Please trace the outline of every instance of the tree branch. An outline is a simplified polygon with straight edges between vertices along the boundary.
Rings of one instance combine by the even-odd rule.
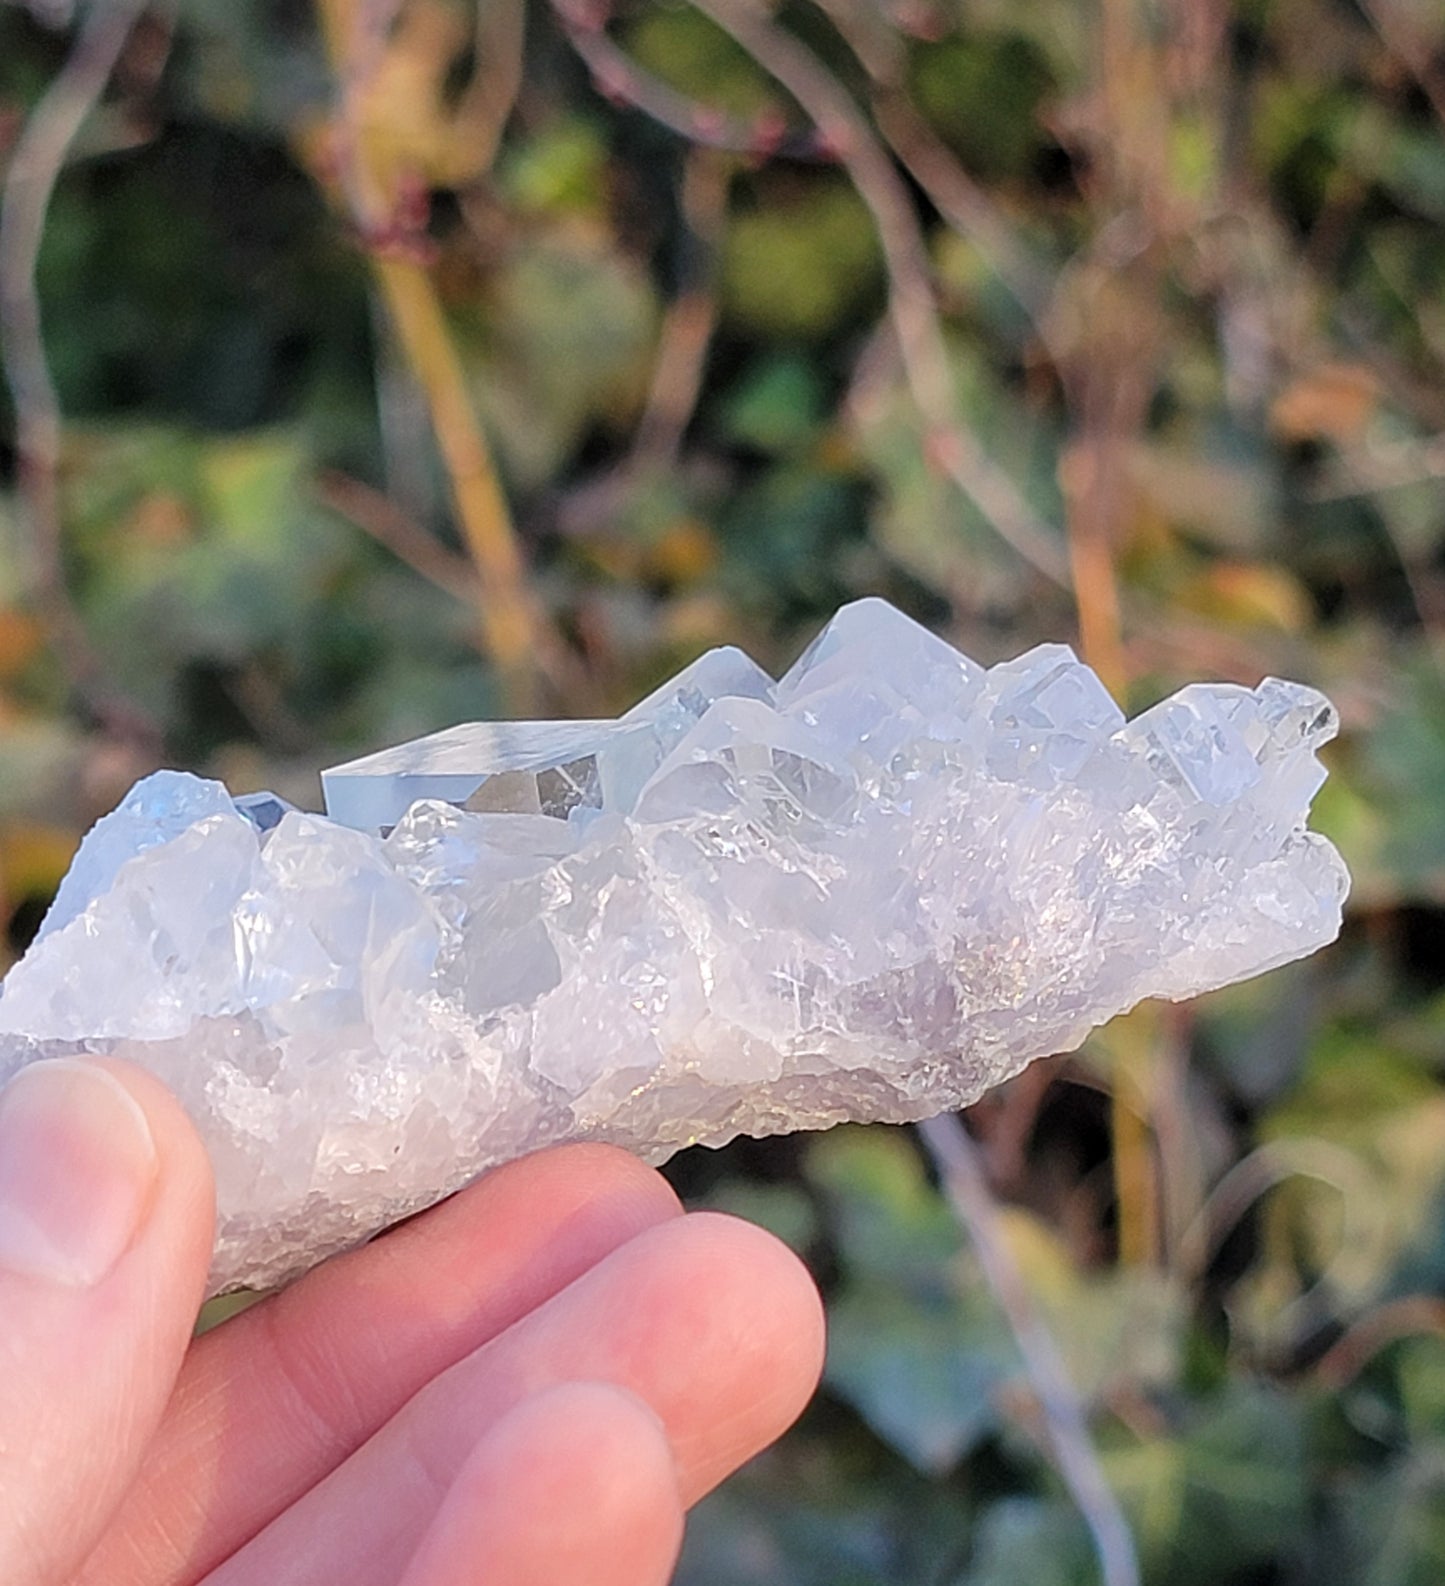
[[[707,355],[717,320],[716,255],[725,222],[732,163],[706,147],[690,151],[683,173],[681,204],[690,242],[682,287],[665,312],[646,406],[631,450],[621,469],[632,476],[673,463],[698,400],[706,369]]]
[[[1418,28],[1406,9],[1398,6],[1396,0],[1362,0],[1362,9],[1389,50],[1396,55],[1415,79],[1441,123],[1445,126],[1445,69],[1438,65],[1430,41]]]
[[[780,28],[750,0],[692,0],[695,6],[733,37],[799,104],[849,175],[873,217],[889,277],[889,315],[900,344],[909,389],[929,432],[925,442],[930,460],[951,479],[1005,542],[1053,584],[1069,588],[1068,558],[1058,536],[1034,512],[1010,478],[989,460],[975,435],[962,421],[934,290],[925,241],[908,192],[891,158],[846,90],[799,40]]]
[[[159,728],[134,703],[119,698],[110,686],[70,596],[63,563],[60,488],[62,415],[45,348],[37,278],[38,259],[51,197],[77,135],[99,101],[134,28],[146,7],[146,0],[93,0],[69,56],[26,122],[14,149],[0,199],[0,344],[15,417],[19,490],[37,601],[72,688],[84,708],[117,735],[153,748],[161,738]]]
[[[988,1187],[976,1146],[956,1115],[943,1115],[917,1125],[938,1169],[945,1193],[968,1233],[983,1272],[1010,1325],[1044,1417],[1057,1468],[1090,1529],[1105,1586],[1140,1586],[1140,1573],[1132,1535],[1117,1500],[1104,1475],[1090,1437],[1085,1415],[1054,1339],[1041,1320],[1002,1232],[997,1205]]]
[[[476,606],[481,594],[472,562],[446,548],[382,492],[339,471],[325,469],[314,482],[317,496],[323,505],[361,529],[434,586],[470,606]]]
[[[774,156],[809,162],[827,162],[836,158],[811,129],[792,130],[779,117],[764,115],[750,121],[696,101],[645,69],[610,38],[604,28],[608,7],[579,0],[551,0],[552,9],[574,50],[587,66],[595,88],[604,97],[628,106],[690,142],[704,147],[753,157]]]
[[[1315,1375],[1328,1391],[1338,1393],[1357,1377],[1373,1358],[1390,1345],[1408,1337],[1433,1335],[1445,1341],[1445,1299],[1433,1295],[1413,1294],[1389,1301],[1356,1320],[1315,1364]]]
[[[916,109],[905,88],[905,51],[898,31],[882,20],[870,0],[816,0],[869,76],[873,86],[871,101],[875,120],[888,145],[949,226],[976,247],[990,269],[1024,310],[1045,349],[1049,339],[1044,317],[1053,287],[1048,273],[1019,241],[1011,225],[982,187],[967,172]]]
[[[418,223],[407,219],[419,195],[401,191],[373,150],[374,136],[365,108],[366,94],[384,55],[400,0],[317,0],[327,45],[340,88],[337,123],[336,176],[368,251],[372,268],[408,364],[426,397],[434,433],[447,471],[462,536],[481,583],[479,611],[484,646],[498,668],[510,708],[524,714],[534,707],[537,674],[565,664],[527,582],[523,558],[487,441],[471,404],[466,375],[421,248]]]

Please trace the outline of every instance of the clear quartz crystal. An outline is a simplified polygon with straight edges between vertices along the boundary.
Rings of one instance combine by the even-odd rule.
[[[1147,996],[1186,997],[1310,952],[1336,935],[1348,878],[1335,850],[1305,824],[1323,774],[1314,752],[1337,728],[1324,697],[1291,682],[1191,686],[1127,723],[1100,683],[1064,646],[1047,645],[986,671],[881,601],[846,606],[777,684],[737,649],[713,650],[616,721],[463,725],[325,772],[326,818],[171,771],[144,780],[86,839],[37,940],[0,995],[0,1078],[37,1055],[113,1051],[148,1065],[176,1090],[204,1133],[216,1166],[220,1219],[212,1286],[271,1285],[452,1191],[487,1166],[567,1138],[613,1141],[657,1162],[684,1145],[859,1119],[911,1120],[967,1103],[1038,1056],[1074,1048],[1093,1027]]]

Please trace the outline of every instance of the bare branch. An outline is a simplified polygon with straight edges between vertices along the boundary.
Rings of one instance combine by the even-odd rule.
[[[906,55],[898,31],[883,21],[871,0],[816,0],[867,72],[873,84],[872,107],[879,129],[892,150],[949,226],[976,247],[990,269],[1025,311],[1043,346],[1048,347],[1048,330],[1043,318],[1053,287],[1048,273],[1024,245],[986,191],[976,183],[916,109],[905,88]]]
[[[476,0],[477,12],[474,36],[475,68],[459,103],[457,123],[466,129],[469,158],[478,166],[489,169],[521,88],[523,78],[526,19],[525,0]]]
[[[1396,0],[1362,0],[1362,8],[1387,48],[1396,55],[1415,79],[1441,123],[1445,126],[1445,71],[1437,62],[1429,40],[1422,33],[1406,8],[1399,6]]]
[[[1092,1444],[1085,1415],[1053,1337],[1042,1322],[1001,1230],[998,1207],[989,1189],[976,1146],[957,1117],[945,1114],[917,1126],[938,1168],[945,1193],[966,1230],[985,1276],[1008,1320],[1046,1424],[1056,1466],[1090,1529],[1105,1586],[1140,1586],[1140,1573],[1132,1535],[1116,1498],[1105,1477]]]
[[[160,731],[134,704],[115,697],[69,595],[62,558],[59,486],[63,419],[45,348],[36,269],[51,197],[78,134],[101,97],[135,25],[146,8],[146,0],[93,0],[69,56],[26,122],[12,155],[0,202],[0,343],[3,347],[5,376],[14,409],[22,515],[28,538],[36,596],[76,695],[87,709],[119,735],[153,745]]]
[[[1445,1340],[1445,1299],[1433,1295],[1415,1294],[1387,1302],[1356,1320],[1317,1362],[1315,1370],[1318,1379],[1330,1392],[1338,1392],[1354,1380],[1376,1355],[1391,1344],[1408,1337],[1433,1335]]]
[[[781,29],[751,0],[693,0],[695,7],[716,22],[774,76],[813,121],[822,140],[833,149],[873,217],[888,271],[890,317],[901,347],[908,385],[929,433],[925,441],[930,460],[951,479],[1007,544],[1051,582],[1069,588],[1068,558],[1060,540],[1029,505],[1011,479],[990,461],[973,432],[962,422],[930,271],[925,241],[904,182],[861,111],[840,83],[797,38]]]
[[[1368,1171],[1356,1154],[1322,1138],[1304,1137],[1266,1142],[1239,1161],[1215,1184],[1200,1211],[1183,1234],[1176,1249],[1176,1269],[1187,1286],[1196,1286],[1230,1233],[1262,1195],[1292,1178],[1308,1178],[1337,1190],[1343,1204],[1345,1225],[1340,1242],[1340,1256],[1348,1261],[1379,1250],[1387,1231],[1375,1207],[1375,1193]]]
[[[319,475],[315,483],[317,497],[324,505],[357,526],[430,583],[468,605],[474,606],[479,598],[479,584],[471,562],[449,550],[380,491],[337,470],[326,470]]]
[[[706,147],[691,150],[684,169],[680,204],[688,228],[690,247],[684,284],[665,312],[648,400],[629,456],[623,464],[623,472],[633,474],[673,462],[702,388],[708,350],[717,320],[716,255],[725,222],[731,163]]]
[[[461,535],[477,571],[481,592],[479,615],[483,641],[500,674],[511,707],[523,714],[535,709],[537,676],[561,676],[569,662],[528,582],[526,565],[488,442],[473,406],[466,372],[428,267],[422,227],[427,191],[388,169],[365,101],[386,49],[401,0],[317,0],[328,50],[339,86],[334,175],[367,248],[371,267],[411,372],[425,395],[436,440],[447,471]]]
[[[616,44],[604,30],[607,8],[577,0],[551,0],[552,8],[571,45],[587,66],[597,91],[606,98],[627,105],[696,145],[753,157],[774,156],[804,161],[830,161],[835,157],[809,128],[796,131],[775,115],[748,120],[696,101],[651,73]]]

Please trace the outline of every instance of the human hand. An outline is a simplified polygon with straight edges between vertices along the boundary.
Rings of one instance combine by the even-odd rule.
[[[0,1098],[0,1578],[9,1586],[445,1586],[661,1586],[674,1566],[685,1508],[785,1429],[805,1404],[820,1371],[823,1326],[817,1296],[796,1258],[764,1232],[717,1214],[684,1214],[662,1178],[619,1150],[596,1146],[561,1147],[498,1169],[456,1197],[190,1342],[212,1244],[212,1182],[204,1150],[180,1108],[154,1078],[125,1064],[101,1062],[34,1064]]]

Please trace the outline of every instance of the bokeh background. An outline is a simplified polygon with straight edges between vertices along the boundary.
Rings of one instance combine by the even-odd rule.
[[[465,718],[614,712],[709,644],[735,641],[782,667],[841,600],[879,592],[988,662],[1048,638],[1074,641],[1132,709],[1193,678],[1299,677],[1330,692],[1345,720],[1316,822],[1342,846],[1356,883],[1343,940],[1318,958],[1185,1008],[1143,1009],[1068,1058],[1040,1063],[968,1117],[983,1192],[952,1206],[914,1133],[863,1129],[685,1155],[670,1170],[690,1198],[757,1218],[803,1251],[827,1292],[833,1337],[825,1389],[799,1429],[697,1513],[679,1577],[685,1586],[1085,1586],[1101,1578],[1089,1530],[1056,1452],[1057,1413],[999,1301],[1020,1294],[1051,1332],[1149,1586],[1437,1586],[1445,1577],[1445,276],[1445,8],[1436,0],[623,0],[0,0],[0,308],[9,396],[0,414],[0,926],[20,952],[86,825],[152,766],[173,762],[315,806],[320,765]]]

